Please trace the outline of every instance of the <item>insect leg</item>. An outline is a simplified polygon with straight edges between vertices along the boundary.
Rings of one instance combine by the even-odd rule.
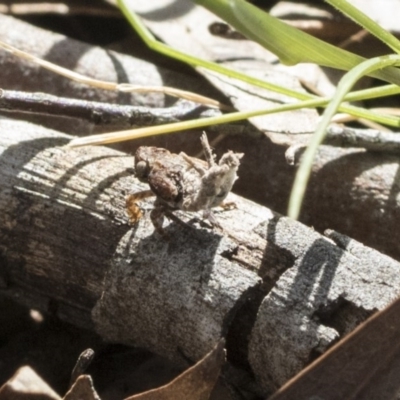
[[[209,144],[207,136],[205,132],[204,131],[200,138],[201,143],[203,148],[203,151],[208,164],[209,168],[216,165],[215,159],[215,155],[212,152],[212,150]]]
[[[168,237],[168,235],[162,227],[163,225],[165,213],[165,207],[164,205],[159,203],[156,198],[152,212],[151,210],[150,216],[151,220],[156,231],[162,236],[166,238]]]
[[[133,225],[138,222],[138,220],[142,217],[142,213],[139,207],[136,203],[141,200],[155,195],[154,194],[151,190],[145,190],[129,195],[126,200],[126,211],[128,215],[129,219],[129,223]]]

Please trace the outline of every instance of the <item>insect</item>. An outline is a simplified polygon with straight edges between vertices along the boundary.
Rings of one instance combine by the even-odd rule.
[[[210,147],[205,132],[200,139],[207,162],[188,156],[184,153],[174,154],[163,148],[151,147],[138,147],[135,156],[135,175],[141,181],[149,184],[150,190],[141,191],[130,195],[126,201],[126,205],[130,223],[134,224],[138,221],[142,214],[136,202],[151,196],[156,196],[150,217],[156,231],[162,235],[167,235],[162,227],[165,215],[175,220],[177,219],[171,212],[178,210],[195,212],[203,210],[203,217],[209,220],[214,226],[218,224],[212,212],[212,208],[220,206],[231,190],[234,183],[237,178],[237,173],[243,153],[226,152],[217,163]]]

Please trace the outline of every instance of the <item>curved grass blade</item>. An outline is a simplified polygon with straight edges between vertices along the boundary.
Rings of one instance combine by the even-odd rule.
[[[233,122],[246,119],[257,116],[293,110],[306,107],[311,108],[328,104],[331,99],[327,98],[323,98],[305,101],[295,104],[288,104],[279,106],[274,108],[237,112],[215,117],[206,118],[149,127],[131,129],[127,130],[95,135],[73,139],[68,145],[68,147],[77,147],[81,146],[106,144],[162,134],[173,133],[184,130],[203,128],[207,126]],[[400,127],[400,118],[395,116],[388,115],[384,115],[370,111],[350,106],[346,106],[353,115],[357,112],[362,119],[364,112],[364,117],[378,122],[389,123],[393,126]]]
[[[126,0],[117,0],[119,7],[129,22],[149,48],[162,54],[194,66],[201,66],[208,69],[243,81],[256,86],[300,100],[307,100],[318,99],[318,97],[313,95],[282,87],[231,69],[209,61],[200,59],[187,54],[158,41],[145,26],[137,15],[130,8]],[[347,100],[359,100],[376,97],[380,97],[380,90],[382,90],[382,96],[397,93],[393,86],[386,86],[381,88],[369,89],[365,91],[365,95],[360,92],[354,93],[356,97]],[[339,111],[361,117],[359,113],[355,111],[360,109],[354,108],[350,108],[343,105]],[[221,14],[225,11],[232,14],[227,0],[212,0],[219,4],[225,5],[225,8],[220,8]],[[392,126],[398,126],[394,122],[389,119],[385,121],[385,116],[380,114],[379,122]],[[363,112],[364,118],[370,119],[366,115],[369,111]],[[193,0],[199,4],[204,3],[204,1],[198,0]],[[377,121],[372,114],[371,119]],[[298,107],[302,107],[299,102]]]
[[[305,100],[313,98],[317,98],[317,96],[313,96],[303,92],[293,90],[259,79],[253,77],[235,70],[223,66],[213,62],[198,58],[186,53],[173,48],[163,43],[159,42],[145,26],[140,19],[130,7],[127,3],[127,0],[117,0],[118,5],[126,18],[144,42],[149,48],[162,54],[195,67],[200,66],[232,78],[234,78],[256,86],[300,100]]]
[[[196,0],[196,3],[201,4],[214,12],[223,9],[224,13],[217,14],[226,20],[245,35],[254,40],[277,55],[283,63],[292,64],[303,62],[309,62],[324,66],[345,70],[349,70],[365,60],[364,58],[325,42],[288,25],[251,4],[243,0]],[[400,70],[393,68],[382,71],[375,71],[369,74],[380,79],[400,85]],[[228,4],[232,11],[227,13]],[[231,20],[225,19],[227,15]]]
[[[367,75],[376,70],[392,66],[400,65],[400,55],[390,55],[373,58],[364,62],[351,70],[341,79],[336,92],[332,100],[324,112],[323,117],[308,147],[303,156],[302,161],[296,175],[289,202],[288,216],[292,218],[297,219],[299,215],[307,184],[310,177],[313,161],[319,145],[323,142],[327,128],[332,118],[345,98],[346,94],[350,91],[353,86],[362,76]]]
[[[330,4],[362,27],[380,40],[389,47],[396,53],[400,53],[400,41],[393,35],[361,11],[347,1],[345,0],[324,0]],[[383,2],[382,4],[383,8],[384,6]]]

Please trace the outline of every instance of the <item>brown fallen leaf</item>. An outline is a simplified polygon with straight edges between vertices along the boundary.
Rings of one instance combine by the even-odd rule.
[[[136,395],[127,398],[124,400],[208,400],[214,386],[218,379],[221,367],[225,361],[225,349],[224,351],[225,340],[221,339],[211,352],[209,352],[206,356],[167,385]]]
[[[345,400],[349,399],[366,400],[386,400],[398,398],[400,388],[400,299],[397,300],[381,312],[377,313],[344,339],[332,348],[324,355],[283,386],[270,400],[315,399],[333,400],[338,399]]]
[[[23,366],[17,370],[17,371],[0,389],[0,400],[61,400],[61,398],[41,379],[31,367],[27,366]]]

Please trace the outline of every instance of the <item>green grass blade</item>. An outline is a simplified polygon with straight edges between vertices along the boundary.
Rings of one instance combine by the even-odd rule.
[[[362,57],[327,43],[295,28],[285,23],[263,11],[257,7],[243,0],[230,0],[229,3],[235,17],[242,27],[243,33],[251,39],[256,41],[279,57],[282,63],[292,65],[303,62],[314,63],[323,66],[347,70],[363,61]]]
[[[324,0],[328,3],[350,18],[384,43],[392,49],[395,53],[400,53],[400,41],[393,35],[382,27],[361,11],[347,1],[345,0]],[[384,2],[382,2],[382,7],[385,7]]]
[[[243,0],[194,0],[194,2],[205,7],[223,19],[249,38],[257,42],[278,56],[282,63],[292,65],[303,62],[310,62],[325,66],[347,70],[350,69],[364,60],[363,58],[345,50],[338,48],[290,26],[257,7]]]
[[[245,35],[263,46],[277,55],[283,63],[290,65],[301,62],[309,62],[324,66],[345,70],[349,70],[365,60],[364,58],[345,50],[338,48],[290,26],[244,0],[192,0],[196,3],[205,7],[219,16]],[[370,75],[377,78],[400,85],[400,71],[396,69],[388,69],[384,71],[376,71]]]
[[[323,142],[326,132],[327,126],[350,90],[357,80],[366,75],[376,70],[392,66],[400,65],[400,55],[391,55],[387,56],[377,57],[366,61],[351,70],[341,79],[336,92],[332,100],[324,112],[323,117],[304,155],[296,176],[290,198],[288,214],[291,218],[297,219],[299,215],[306,188],[310,177],[313,161],[319,145]]]
[[[70,146],[82,146],[92,144],[103,144],[136,139],[144,137],[173,133],[184,130],[203,128],[212,125],[235,122],[253,117],[303,108],[307,107],[311,108],[328,104],[331,99],[325,98],[305,101],[295,104],[291,104],[281,105],[274,108],[237,112],[215,117],[205,118],[149,127],[131,129],[107,134],[92,135],[87,137],[75,139],[71,141]],[[395,116],[386,116],[366,110],[346,105],[347,111],[357,115],[361,118],[365,118],[390,125],[400,127],[400,118]]]
[[[194,66],[201,66],[213,71],[238,79],[253,85],[300,100],[307,100],[318,99],[318,97],[313,95],[282,87],[268,82],[219,65],[215,63],[200,59],[186,54],[157,41],[144,25],[139,18],[130,8],[125,0],[117,0],[119,6],[127,19],[143,40],[151,49],[160,53]],[[368,89],[364,92],[354,92],[354,97],[347,99],[353,101],[360,100],[393,94],[396,92],[393,84],[385,87],[390,89],[377,88],[373,89]],[[339,111],[348,113],[357,117],[362,117],[358,108],[342,106]],[[377,118],[372,115],[371,119],[378,122],[393,126],[396,126],[394,122],[382,115]],[[369,112],[365,111],[363,118],[367,118]]]
[[[126,0],[117,0],[118,5],[126,18],[145,43],[149,48],[162,54],[193,66],[200,66],[232,78],[234,78],[256,86],[300,100],[304,100],[317,97],[308,94],[279,86],[263,80],[252,77],[248,75],[206,60],[195,57],[180,51],[158,41],[145,26],[137,15],[130,8]]]

